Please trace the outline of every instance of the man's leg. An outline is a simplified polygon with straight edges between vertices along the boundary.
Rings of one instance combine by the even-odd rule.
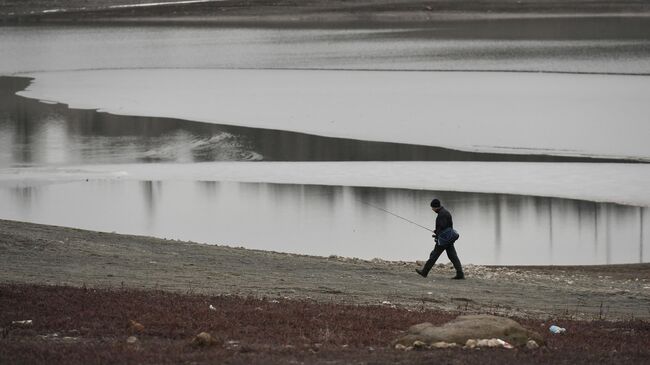
[[[460,260],[459,259],[457,253],[453,244],[446,248],[446,252],[449,259],[452,263],[456,271],[456,275],[453,279],[463,279],[464,275]]]
[[[427,261],[422,269],[416,269],[416,270],[421,276],[426,277],[436,262],[437,260],[444,250],[445,249],[436,244],[434,248],[435,249],[430,252],[430,257]]]

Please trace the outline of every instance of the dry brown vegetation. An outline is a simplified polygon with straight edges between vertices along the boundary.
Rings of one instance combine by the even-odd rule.
[[[519,349],[510,350],[502,349],[480,350],[448,349],[404,352],[392,349],[390,344],[401,332],[413,324],[428,321],[439,325],[454,318],[456,314],[436,311],[415,311],[384,306],[359,306],[298,300],[228,296],[209,296],[189,293],[181,294],[150,290],[146,291],[122,288],[100,289],[18,284],[2,284],[0,292],[0,363],[59,364],[116,363],[418,363],[476,364],[565,363],[587,364],[600,363],[648,363],[650,359],[650,324],[642,321],[614,322],[560,321],[567,330],[566,335],[551,335],[546,329],[550,323],[533,320],[518,319],[524,326],[542,333],[547,342],[547,347],[535,350]],[[205,330],[217,339],[214,345],[205,347],[190,344],[196,335]],[[33,321],[32,326],[20,326],[11,322],[29,319]],[[129,345],[127,338],[134,335],[138,341]],[[134,327],[133,321],[144,327]]]

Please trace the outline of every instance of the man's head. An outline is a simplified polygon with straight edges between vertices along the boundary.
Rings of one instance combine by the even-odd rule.
[[[439,200],[437,199],[433,199],[430,204],[431,208],[437,213],[440,209],[441,208],[441,204]]]

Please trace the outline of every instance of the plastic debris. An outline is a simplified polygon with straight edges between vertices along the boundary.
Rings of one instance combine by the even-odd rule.
[[[33,325],[33,321],[31,320],[22,320],[18,321],[12,321],[12,325],[17,325],[27,327],[27,326],[31,326]]]
[[[551,333],[558,334],[566,332],[566,329],[558,326],[556,325],[551,325],[549,328],[549,330]]]

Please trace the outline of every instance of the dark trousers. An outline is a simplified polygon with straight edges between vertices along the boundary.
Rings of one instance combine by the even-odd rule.
[[[446,251],[447,255],[449,259],[452,263],[458,276],[463,274],[461,263],[458,257],[457,253],[453,244],[443,247],[436,244],[433,251],[430,252],[430,257],[425,264],[422,270],[425,276],[427,275],[432,268],[443,251]]]

